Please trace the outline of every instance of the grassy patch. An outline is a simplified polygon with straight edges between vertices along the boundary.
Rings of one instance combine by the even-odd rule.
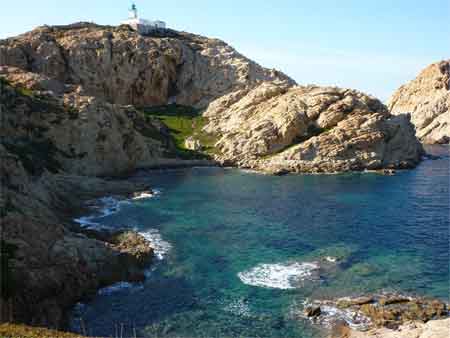
[[[215,152],[214,146],[216,139],[214,135],[205,133],[202,129],[206,125],[207,121],[201,114],[199,110],[191,107],[176,105],[165,105],[167,106],[147,107],[143,109],[145,115],[157,118],[166,125],[169,130],[177,149],[177,156],[187,159],[192,159],[209,158],[209,156]],[[185,148],[185,140],[191,136],[200,141],[202,147],[202,151],[193,151]]]

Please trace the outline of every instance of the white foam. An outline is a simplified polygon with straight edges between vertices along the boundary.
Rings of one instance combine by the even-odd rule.
[[[298,282],[308,279],[312,279],[313,273],[319,269],[318,263],[308,262],[303,263],[293,262],[295,263],[281,264],[261,264],[249,270],[238,273],[238,276],[242,282],[248,285],[270,288],[283,289],[294,289],[298,287]]]
[[[245,300],[241,298],[233,301],[224,306],[224,310],[238,316],[246,317],[250,317],[251,313],[250,308],[248,304]]]
[[[122,281],[109,286],[103,288],[99,290],[98,291],[98,295],[110,295],[114,293],[120,292],[128,289],[132,289],[139,290],[143,289],[143,285],[141,284],[135,284],[128,282],[124,282]]]
[[[111,196],[107,196],[90,202],[90,209],[94,211],[93,215],[84,216],[73,220],[79,224],[83,227],[90,228],[101,228],[110,229],[110,227],[101,224],[98,220],[119,212],[122,205],[131,203],[127,200],[120,200],[116,198]]]
[[[149,193],[143,192],[132,198],[132,200],[139,200],[151,198],[154,196],[152,193]]]
[[[333,327],[337,322],[341,321],[345,321],[352,329],[360,331],[365,331],[371,326],[371,322],[369,318],[364,316],[357,312],[349,309],[341,309],[336,307],[332,305],[324,305],[320,305],[321,313],[319,317],[313,319],[315,323],[329,328]]]
[[[335,257],[331,256],[327,256],[326,255],[325,260],[331,263],[336,263],[338,259]]]
[[[151,246],[154,250],[155,254],[158,259],[162,260],[170,250],[172,247],[170,243],[164,240],[163,239],[160,233],[155,229],[150,229],[148,230],[139,232],[143,237],[151,243]]]

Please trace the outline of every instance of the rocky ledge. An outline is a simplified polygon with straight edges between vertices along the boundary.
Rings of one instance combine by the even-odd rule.
[[[304,311],[304,316],[319,325],[324,325],[331,329],[331,338],[398,337],[448,337],[450,325],[448,304],[439,300],[408,296],[397,294],[384,293],[352,298],[342,298],[331,301],[315,301],[305,306]],[[426,336],[431,332],[435,335]]]
[[[437,143],[446,144],[450,142],[450,60],[445,60],[431,65],[422,71],[414,80],[398,89],[389,100],[388,106],[391,112],[396,115],[405,114],[411,114],[412,120],[416,128],[418,138],[423,142],[429,144],[433,144]]]
[[[444,319],[442,320],[433,320],[426,323],[416,322],[410,322],[405,324],[394,330],[386,328],[373,329],[367,332],[361,332],[349,329],[350,328],[340,328],[342,329],[330,338],[448,338],[450,335],[450,319]]]
[[[383,104],[375,98],[354,90],[331,87],[303,86],[290,87],[271,83],[263,83],[251,89],[240,90],[222,97],[210,104],[204,115],[210,120],[204,131],[217,135],[219,140],[216,144],[217,152],[215,159],[223,163],[275,173],[298,172],[325,173],[355,170],[391,168],[412,168],[420,161],[423,150],[414,134],[414,128],[407,116],[393,116]]]

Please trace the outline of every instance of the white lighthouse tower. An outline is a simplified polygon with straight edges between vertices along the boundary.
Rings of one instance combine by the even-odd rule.
[[[120,24],[131,26],[130,27],[135,30],[141,34],[147,34],[153,31],[157,30],[166,29],[166,23],[162,21],[157,20],[153,21],[138,18],[138,13],[137,6],[133,3],[129,11],[129,18]]]
[[[133,3],[129,11],[129,19],[138,19],[138,13],[136,5]]]

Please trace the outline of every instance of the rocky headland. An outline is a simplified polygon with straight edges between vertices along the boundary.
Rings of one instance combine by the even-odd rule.
[[[122,280],[141,280],[141,268],[150,262],[153,252],[145,239],[134,233],[104,234],[89,232],[73,223],[72,217],[83,205],[83,201],[111,194],[128,195],[150,188],[135,181],[108,179],[125,176],[140,168],[223,164],[255,169],[272,173],[302,172],[323,173],[390,168],[410,168],[419,163],[423,152],[408,116],[395,116],[378,100],[355,90],[298,85],[280,71],[266,69],[248,59],[220,40],[170,30],[147,36],[139,35],[127,26],[114,27],[79,23],[67,26],[44,26],[19,36],[0,41],[1,187],[2,319],[56,328],[65,327],[67,310],[77,301],[92,294],[100,287]]]
[[[299,172],[320,173],[327,173],[357,170],[389,168],[412,168],[418,163],[423,152],[422,147],[415,137],[413,127],[407,116],[392,116],[384,105],[377,99],[357,91],[332,87],[302,86],[284,86],[272,83],[263,83],[253,88],[234,92],[211,103],[204,114],[210,122],[205,127],[205,131],[218,135],[217,152],[215,159],[223,163],[275,173]]]
[[[450,60],[445,60],[440,62],[434,63],[425,69],[412,81],[402,86],[393,94],[388,103],[388,106],[392,114],[396,115],[405,114],[411,114],[411,120],[416,128],[417,137],[424,143],[431,144],[448,144],[450,140]]]

